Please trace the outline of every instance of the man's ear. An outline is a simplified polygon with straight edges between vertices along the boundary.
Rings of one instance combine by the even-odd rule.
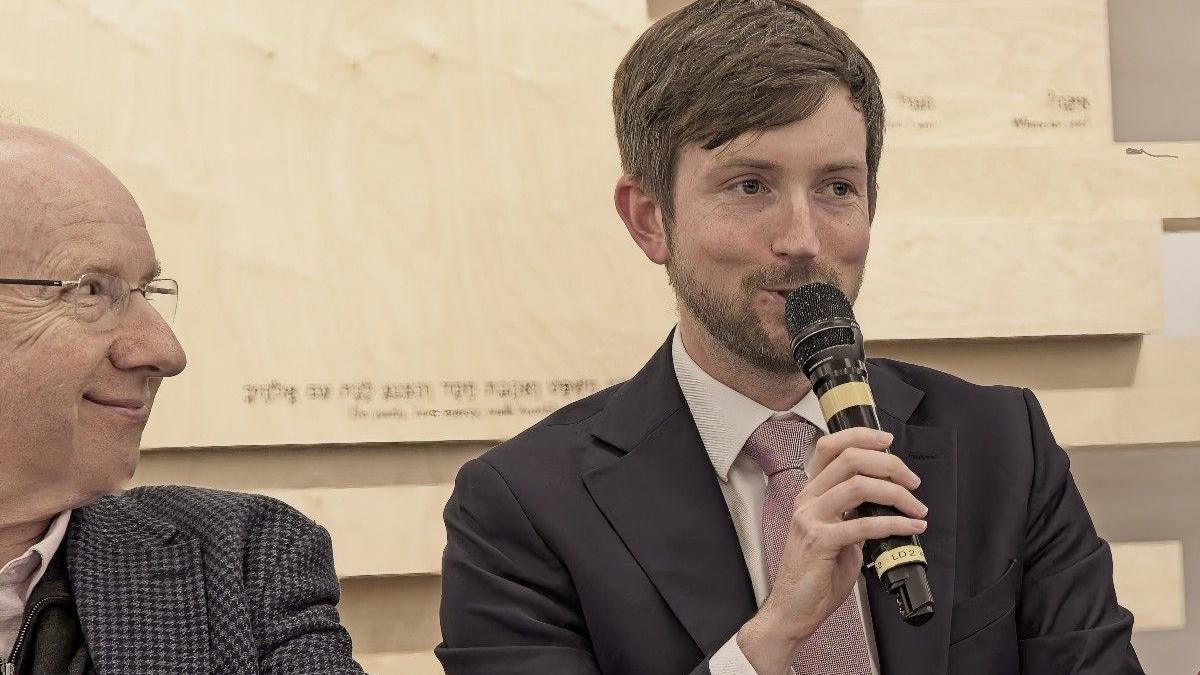
[[[661,210],[653,200],[632,177],[625,175],[617,183],[614,194],[615,207],[625,224],[630,235],[651,261],[660,265],[666,264],[670,258],[666,233]]]

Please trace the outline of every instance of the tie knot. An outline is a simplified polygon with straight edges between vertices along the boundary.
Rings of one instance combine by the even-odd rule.
[[[820,434],[820,430],[796,414],[789,414],[788,416],[769,419],[759,426],[748,439],[744,447],[744,452],[754,460],[768,476],[787,469],[803,469],[809,451]]]

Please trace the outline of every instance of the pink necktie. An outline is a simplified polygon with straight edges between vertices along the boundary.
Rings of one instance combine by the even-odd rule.
[[[762,523],[763,542],[770,583],[774,584],[790,525],[795,499],[809,480],[804,470],[805,460],[821,433],[819,429],[793,413],[785,417],[770,419],[758,427],[745,443],[744,452],[758,463],[768,478]],[[793,659],[793,670],[798,675],[870,675],[872,671],[860,610],[853,591],[804,644]]]

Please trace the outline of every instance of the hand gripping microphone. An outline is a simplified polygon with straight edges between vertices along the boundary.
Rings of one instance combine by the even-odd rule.
[[[831,433],[856,426],[881,429],[869,385],[861,331],[854,319],[850,303],[838,287],[819,282],[808,284],[788,294],[786,301],[785,320],[791,340],[792,354],[798,366],[810,380]],[[867,568],[873,570],[883,585],[897,600],[902,620],[911,625],[920,626],[934,615],[934,602],[927,578],[924,553],[917,536],[893,536],[880,540],[868,540],[864,547],[864,559]],[[864,502],[857,511],[861,517],[903,515],[892,507]]]

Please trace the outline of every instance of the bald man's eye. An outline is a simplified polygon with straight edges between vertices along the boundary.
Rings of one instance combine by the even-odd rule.
[[[65,299],[77,308],[90,308],[98,310],[103,310],[114,304],[121,295],[119,287],[120,282],[111,276],[100,274],[87,274],[73,287],[65,295]]]
[[[76,294],[79,296],[94,296],[99,295],[104,292],[102,285],[97,281],[89,280],[85,280],[76,287]]]

